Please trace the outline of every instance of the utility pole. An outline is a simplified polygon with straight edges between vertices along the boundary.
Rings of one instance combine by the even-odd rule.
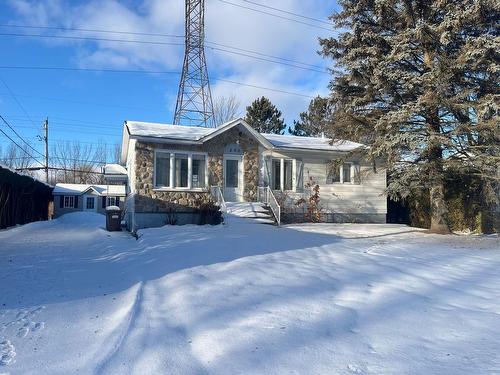
[[[43,139],[45,143],[45,171],[46,183],[49,184],[49,160],[48,141],[48,128],[49,126],[48,117],[47,117],[44,123],[44,127],[45,133]]]

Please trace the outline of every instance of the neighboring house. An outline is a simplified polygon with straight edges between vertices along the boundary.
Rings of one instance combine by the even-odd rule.
[[[177,223],[195,222],[201,206],[213,199],[213,193],[223,195],[225,201],[259,201],[271,191],[283,205],[282,211],[293,217],[297,214],[297,200],[310,195],[309,180],[320,186],[320,203],[323,209],[325,221],[342,222],[350,221],[384,223],[386,219],[387,205],[384,193],[386,186],[386,172],[383,166],[361,160],[360,153],[366,146],[348,141],[334,142],[324,138],[263,134],[258,133],[241,118],[214,128],[209,128],[126,121],[123,128],[121,162],[126,168],[128,176],[128,194],[125,218],[130,229],[164,225],[168,220],[169,215],[175,214]]]
[[[72,212],[81,211],[95,212],[104,214],[107,206],[118,206],[123,209],[126,195],[126,185],[95,185],[58,183],[53,190],[54,200],[54,217],[58,217],[64,214]]]

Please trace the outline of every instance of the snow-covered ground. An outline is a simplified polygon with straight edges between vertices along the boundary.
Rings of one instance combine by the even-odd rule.
[[[34,223],[0,232],[0,374],[402,374],[500,374],[500,249],[498,237],[429,235],[412,228],[390,225],[298,225],[279,228],[257,223],[250,219],[230,218],[228,225],[215,227],[183,226],[142,230],[138,241],[126,233],[108,233],[103,229],[104,217],[96,214],[74,213],[50,222]]]

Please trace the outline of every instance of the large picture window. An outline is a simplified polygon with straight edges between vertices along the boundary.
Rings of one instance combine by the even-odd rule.
[[[205,154],[200,154],[188,152],[170,152],[161,150],[155,153],[154,188],[158,189],[202,189],[206,187],[206,178],[207,158]]]

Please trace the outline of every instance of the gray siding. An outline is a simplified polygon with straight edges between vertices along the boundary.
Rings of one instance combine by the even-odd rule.
[[[54,219],[68,213],[84,211],[90,212],[94,212],[104,214],[106,209],[102,207],[102,197],[95,193],[87,193],[83,195],[72,195],[78,198],[78,208],[61,208],[60,203],[61,195],[54,195]],[[94,211],[90,210],[84,210],[84,203],[85,205],[84,198],[86,196],[92,196],[96,198],[95,200],[96,208]],[[123,210],[124,206],[125,197],[119,197],[120,201],[119,207]],[[69,194],[63,196],[70,196]]]
[[[304,159],[304,183],[306,183],[310,175],[317,182],[320,187],[320,194],[321,204],[325,210],[332,212],[354,214],[387,214],[387,201],[385,193],[386,183],[386,170],[383,168],[378,168],[374,173],[372,164],[360,163],[361,180],[361,184],[347,183],[340,183],[326,184],[326,177],[327,171],[326,164],[327,160],[309,159]]]

